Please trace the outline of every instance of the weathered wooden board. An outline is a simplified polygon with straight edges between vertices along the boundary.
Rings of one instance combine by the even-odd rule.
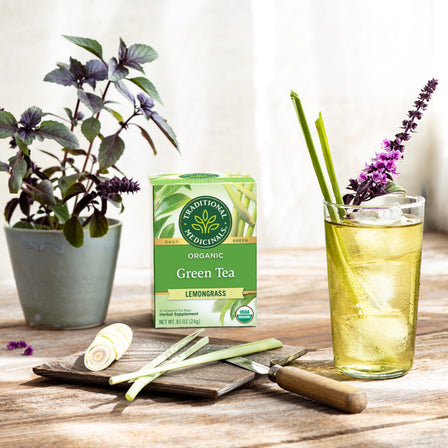
[[[37,366],[33,368],[34,373],[66,382],[73,382],[114,387],[129,388],[129,383],[122,383],[112,386],[108,382],[110,376],[131,372],[138,370],[181,338],[178,334],[165,333],[146,331],[136,331],[130,349],[122,358],[103,371],[93,372],[85,368],[83,360],[84,350],[60,359]],[[208,364],[179,370],[166,373],[147,386],[148,390],[214,398],[218,397],[254,379],[256,374],[249,371],[224,362],[215,362]],[[284,345],[282,348],[247,356],[269,366],[270,359],[288,355],[302,348]],[[234,341],[212,338],[209,344],[193,356],[205,354],[207,349],[217,350],[238,344]]]

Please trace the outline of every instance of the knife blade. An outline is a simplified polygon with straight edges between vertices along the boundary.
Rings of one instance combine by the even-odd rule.
[[[296,367],[285,366],[285,367],[275,364],[269,367],[244,357],[227,358],[225,361],[259,374],[267,374],[270,380],[276,383],[282,388],[286,390],[311,399],[320,403],[351,413],[359,413],[363,411],[367,404],[367,397],[364,391],[353,386],[330,379]]]

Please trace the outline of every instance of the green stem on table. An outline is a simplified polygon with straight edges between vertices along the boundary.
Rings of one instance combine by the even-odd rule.
[[[126,381],[135,380],[140,377],[152,375],[156,373],[169,371],[203,364],[238,356],[243,356],[282,347],[283,345],[279,340],[272,338],[261,340],[239,345],[216,351],[175,363],[150,369],[145,369],[127,374],[118,375],[109,379],[109,384],[115,384]]]
[[[164,373],[160,372],[153,375],[138,378],[134,381],[132,385],[127,392],[125,396],[128,401],[133,401],[141,390],[147,385],[159,377]],[[198,351],[210,342],[208,337],[202,338],[187,350],[168,361],[163,365],[169,365],[183,360],[187,358]]]

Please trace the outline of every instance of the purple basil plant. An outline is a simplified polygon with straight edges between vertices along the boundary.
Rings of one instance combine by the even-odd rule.
[[[108,204],[122,208],[122,194],[138,192],[139,183],[125,177],[116,165],[126,149],[122,135],[134,125],[156,155],[155,145],[145,125],[139,124],[138,120],[154,125],[178,149],[176,135],[166,121],[155,111],[155,101],[161,103],[160,96],[153,83],[146,77],[143,65],[154,61],[158,56],[154,49],[145,44],[134,44],[128,47],[121,38],[117,56],[107,60],[103,58],[102,46],[94,39],[70,36],[63,36],[69,41],[93,54],[95,58],[83,63],[73,58],[67,63],[58,63],[56,68],[45,76],[44,81],[72,88],[75,94],[73,108],[64,108],[66,116],[45,112],[37,106],[29,107],[18,119],[11,113],[0,107],[0,139],[9,138],[9,150],[1,150],[0,170],[9,174],[8,186],[10,193],[16,195],[7,203],[4,214],[8,224],[17,210],[23,214],[14,227],[40,229],[61,229],[69,243],[78,248],[83,244],[83,227],[88,226],[92,237],[101,237],[108,232],[109,222],[106,216]],[[128,113],[124,116],[116,109],[117,105],[108,100],[107,95],[112,86],[127,100]],[[40,167],[33,161],[32,156],[37,149],[48,156],[50,163],[44,168]],[[116,127],[110,133],[103,128],[100,117],[109,113],[116,121]],[[51,139],[61,147],[55,151],[37,148],[33,144]],[[80,143],[76,133],[83,138]],[[122,177],[111,175],[114,171]],[[132,89],[139,89],[136,96]]]
[[[383,140],[382,151],[375,155],[356,179],[350,179],[347,189],[354,192],[344,195],[343,200],[345,204],[349,204],[358,205],[375,197],[403,189],[394,182],[398,178],[397,163],[403,156],[404,148],[404,143],[411,139],[411,133],[415,132],[417,127],[417,121],[421,119],[423,112],[427,107],[428,103],[438,84],[438,80],[432,79],[425,86],[421,91],[417,99],[414,103],[414,109],[408,111],[408,118],[402,121],[402,131],[396,134],[394,140]]]

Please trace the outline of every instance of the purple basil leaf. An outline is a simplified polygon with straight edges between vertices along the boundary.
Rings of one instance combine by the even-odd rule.
[[[4,212],[4,216],[7,223],[9,223],[16,208],[19,203],[19,199],[17,198],[13,198],[6,204]]]
[[[59,68],[50,72],[42,79],[46,82],[51,82],[59,84],[65,86],[76,86],[76,78],[72,72],[65,68]]]
[[[10,113],[6,111],[0,111],[0,138],[5,138],[12,137],[17,132],[18,126],[17,122],[14,116]]]
[[[85,65],[85,80],[94,90],[96,86],[96,81],[101,81],[107,79],[108,73],[107,67],[104,64],[104,63],[98,60],[89,60]]]
[[[122,65],[118,63],[117,59],[113,57],[109,62],[108,67],[108,79],[111,81],[118,81],[124,78],[129,74],[129,70],[125,67]]]
[[[130,91],[122,79],[118,81],[115,81],[114,84],[117,90],[126,98],[133,104],[135,104],[135,99],[134,94]]]
[[[49,205],[56,205],[56,201],[54,196],[54,192],[52,183],[48,180],[42,180],[38,185],[34,186],[33,191],[33,199],[38,202],[42,204]]]
[[[106,169],[110,167],[116,163],[122,155],[124,151],[125,145],[123,141],[117,134],[113,134],[104,138],[101,143],[99,149],[98,155],[99,167],[101,170]]]
[[[179,152],[179,147],[176,136],[174,132],[165,119],[155,112],[151,115],[151,118],[172,144]]]
[[[84,78],[85,72],[85,68],[83,64],[79,61],[71,57],[70,58],[70,69],[69,67],[70,72],[74,75],[77,80],[81,80]]]
[[[19,123],[25,127],[28,128],[33,128],[37,126],[40,122],[42,117],[42,111],[39,107],[33,106],[25,110],[21,116]]]
[[[127,47],[122,38],[120,36],[120,42],[119,46],[118,59],[120,62],[121,63],[127,59]]]
[[[11,171],[10,169],[11,174],[8,183],[10,193],[18,193],[22,185],[23,179],[27,171],[27,163],[20,157],[16,156],[11,159],[11,165],[10,163]]]
[[[140,109],[147,119],[151,118],[151,117],[155,112],[151,110],[154,106],[154,102],[151,98],[146,95],[140,92],[137,96],[140,104],[139,110]]]
[[[104,106],[104,102],[101,97],[98,96],[94,94],[85,92],[81,89],[78,89],[78,96],[79,100],[89,108],[93,113],[97,113],[101,111],[102,110]]]
[[[52,120],[48,120],[41,123],[40,127],[36,130],[36,134],[41,137],[54,140],[58,143],[65,148],[70,149],[75,149],[79,147],[79,143],[76,136],[63,124]]]

